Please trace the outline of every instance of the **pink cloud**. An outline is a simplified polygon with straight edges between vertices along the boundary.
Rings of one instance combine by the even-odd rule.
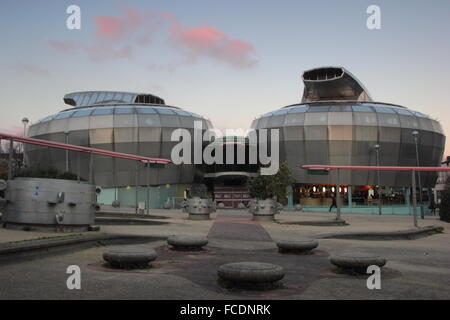
[[[19,68],[23,71],[30,74],[40,76],[49,76],[50,74],[50,72],[48,70],[41,67],[40,66],[28,63],[24,63],[26,64],[21,64],[20,63]]]
[[[75,45],[74,43],[67,41],[49,40],[49,45],[53,48],[59,51],[67,52],[74,49]]]
[[[157,13],[150,11],[142,11],[132,7],[120,4],[120,14],[113,16],[96,16],[94,20],[95,26],[93,43],[86,45],[77,45],[73,42],[52,40],[48,42],[52,48],[61,52],[70,52],[82,49],[92,60],[121,59],[131,59],[136,46],[148,46],[154,39],[155,35],[167,36],[165,29],[160,32],[163,25],[168,26],[169,37],[174,49],[183,54],[185,63],[191,63],[205,57],[214,60],[239,68],[246,68],[256,66],[255,50],[252,44],[242,39],[235,39],[223,31],[208,25],[189,27],[182,24],[173,14],[166,12]],[[180,65],[179,62],[172,65]],[[175,68],[171,65],[170,69]]]
[[[135,39],[133,40],[145,38],[147,43],[150,39],[151,35],[157,31],[161,25],[161,21],[156,14],[151,11],[146,11],[142,12],[134,8],[124,5],[120,5],[121,13],[117,16],[98,16],[94,17],[95,27],[95,35],[102,39],[117,41],[130,37]]]
[[[206,56],[210,58],[216,59],[236,67],[251,67],[255,65],[257,61],[253,57],[255,50],[252,44],[243,40],[230,38],[226,33],[216,28],[206,25],[199,27],[187,27],[182,25],[171,15],[166,16],[172,21],[172,25],[170,29],[171,39],[176,45],[196,57],[202,56]]]

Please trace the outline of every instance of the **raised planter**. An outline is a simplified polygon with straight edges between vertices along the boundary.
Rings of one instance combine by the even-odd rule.
[[[156,252],[152,249],[132,248],[123,248],[119,249],[114,249],[103,253],[103,259],[108,262],[111,267],[116,268],[124,269],[141,268],[149,266],[150,262],[155,260],[157,256]]]
[[[223,265],[218,268],[218,275],[220,279],[226,281],[227,285],[246,288],[259,288],[273,285],[284,277],[285,273],[282,267],[277,265],[258,262],[237,262]]]
[[[366,273],[367,269],[370,265],[375,265],[381,268],[386,264],[386,260],[382,257],[378,256],[374,254],[358,252],[347,252],[345,253],[338,254],[330,256],[330,261],[332,264],[345,271],[353,272],[358,273]]]
[[[308,253],[312,250],[318,247],[319,243],[317,240],[313,239],[303,238],[304,239],[288,240],[282,240],[277,242],[277,245],[280,253],[299,253],[303,254]]]
[[[274,221],[274,216],[282,210],[282,205],[278,203],[272,199],[267,199],[263,200],[259,200],[252,202],[250,207],[249,212],[253,214],[253,220],[258,221]]]
[[[79,182],[71,180],[20,177],[9,181],[5,196],[7,202],[6,209],[3,216],[3,223],[6,228],[11,228],[24,230],[28,230],[68,232],[75,232],[88,231],[89,225],[94,224],[95,218],[95,186],[85,182]]]
[[[215,211],[215,206],[212,200],[208,199],[202,199],[198,197],[194,197],[186,200],[184,206],[184,211],[188,213],[188,218],[191,220],[210,220],[210,214]]]
[[[207,238],[203,237],[187,236],[172,236],[167,239],[167,243],[171,246],[176,250],[200,250],[203,246],[207,245],[208,241]]]

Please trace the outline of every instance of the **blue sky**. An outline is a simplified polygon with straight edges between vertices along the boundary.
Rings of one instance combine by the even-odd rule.
[[[19,1],[0,1],[0,74],[1,106],[0,129],[16,129],[21,127],[20,119],[25,116],[34,121],[65,108],[61,98],[65,93],[81,90],[123,90],[149,92],[165,98],[166,102],[206,116],[219,128],[247,128],[254,117],[286,105],[299,102],[302,91],[300,77],[303,70],[320,66],[335,65],[346,67],[363,82],[375,100],[400,104],[429,115],[441,121],[446,133],[450,132],[448,76],[450,72],[450,34],[450,1],[367,1],[363,0],[325,1],[234,1],[199,0],[183,1]],[[119,36],[99,32],[99,17],[118,19],[125,22],[119,25],[127,31]],[[368,30],[366,26],[366,7],[375,3],[381,7],[381,30]],[[71,3],[81,7],[81,30],[68,30],[65,24],[67,16],[66,9]],[[146,22],[124,19],[126,10],[131,10]],[[446,153],[450,152],[449,140]],[[145,41],[138,39],[148,36]]]

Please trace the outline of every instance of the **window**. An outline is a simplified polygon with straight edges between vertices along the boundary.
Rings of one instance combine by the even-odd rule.
[[[309,108],[309,106],[296,106],[289,108],[288,112],[291,113],[302,113],[306,112]]]
[[[353,109],[353,111],[360,112],[373,112],[373,111],[369,106],[363,105],[356,105],[352,107]]]
[[[373,106],[376,111],[376,112],[381,113],[395,113],[395,112],[392,108],[383,106],[373,105],[375,106]]]
[[[176,113],[170,109],[164,108],[155,108],[159,114],[165,114],[172,115]]]
[[[278,110],[274,112],[273,111],[273,115],[281,115],[286,114],[288,110],[283,108],[283,109]]]
[[[81,109],[77,111],[74,112],[72,116],[73,118],[89,116],[94,109],[92,108],[87,108],[85,109]]]
[[[54,115],[50,116],[49,116],[39,121],[40,122],[47,122],[53,119],[54,117]]]
[[[156,114],[156,110],[154,108],[150,107],[136,107],[136,110],[138,114]]]
[[[398,114],[407,115],[411,115],[413,114],[409,111],[405,109],[397,108],[399,109],[395,109]]]
[[[91,98],[87,101],[87,105],[90,105],[95,104],[96,100],[97,100],[98,94],[99,93],[95,92],[89,97]]]
[[[132,106],[124,106],[122,107],[117,107],[114,109],[114,113],[117,114],[133,114],[134,112],[134,110]]]
[[[107,107],[98,107],[93,111],[92,115],[106,115],[113,114],[113,108]]]
[[[172,110],[179,115],[190,116],[191,114],[185,111],[177,109]]]
[[[311,106],[309,110],[309,112],[328,112],[330,107],[331,106]]]
[[[71,111],[68,111],[70,112],[62,112],[56,115],[55,118],[56,119],[64,119],[68,118],[75,112]]]

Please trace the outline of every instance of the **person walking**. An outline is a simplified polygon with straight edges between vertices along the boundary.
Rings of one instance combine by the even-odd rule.
[[[334,194],[332,194],[332,204],[330,205],[329,212],[331,212],[331,210],[334,206],[337,210],[336,196],[335,198]]]

